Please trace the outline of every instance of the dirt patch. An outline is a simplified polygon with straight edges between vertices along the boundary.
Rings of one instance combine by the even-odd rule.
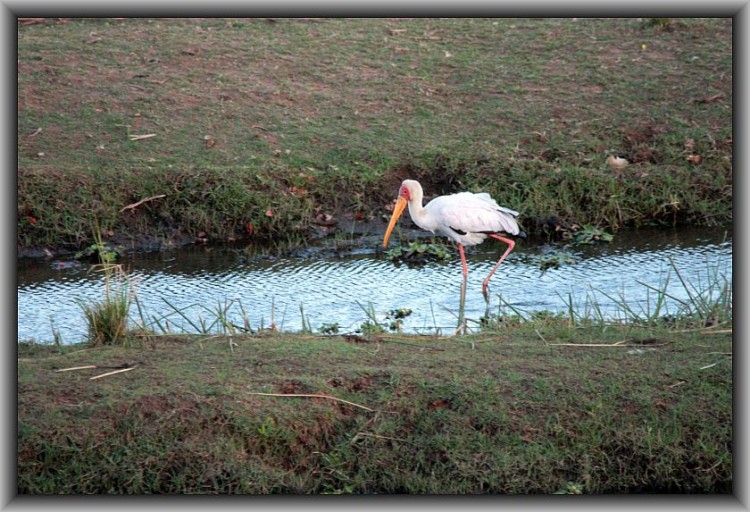
[[[632,163],[657,163],[661,160],[658,150],[657,138],[668,131],[666,126],[649,123],[641,123],[634,128],[624,130],[622,145],[624,154],[621,156]]]
[[[356,377],[335,377],[326,382],[333,388],[342,388],[351,392],[362,393],[366,393],[386,387],[391,387],[391,375],[387,373],[382,373],[378,374],[368,374]]]
[[[277,383],[277,392],[285,394],[311,394],[315,391],[312,387],[305,383],[299,380],[292,379],[290,380],[285,380],[281,382]]]

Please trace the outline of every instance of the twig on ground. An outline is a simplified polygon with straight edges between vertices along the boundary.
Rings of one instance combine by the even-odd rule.
[[[698,469],[699,471],[706,472],[710,472],[712,471],[722,464],[724,462],[721,460],[709,468],[705,469]]]
[[[109,372],[92,377],[88,380],[94,380],[108,376],[133,370],[136,367],[134,366],[126,368],[125,368]]]
[[[643,348],[644,344],[625,344],[625,340],[610,344],[594,343],[552,343],[547,345],[552,346],[559,346],[582,347],[639,347]],[[653,344],[647,345],[650,347],[654,347],[663,346],[669,344],[669,341],[664,343],[657,344]]]
[[[721,329],[723,330],[709,331],[701,331],[700,335],[701,334],[705,335],[710,334],[730,334],[732,333],[732,329]]]
[[[129,209],[134,209],[144,203],[150,201],[162,198],[167,196],[165,194],[161,194],[143,199],[135,203],[126,206],[121,209],[120,212],[122,212]]]
[[[361,437],[370,437],[395,441],[400,442],[404,442],[410,444],[415,444],[403,439],[386,436],[364,432],[359,432],[351,439],[350,443],[355,443]]]
[[[158,134],[153,134],[134,135],[130,135],[130,141],[137,141],[146,139],[154,137]]]
[[[264,396],[285,397],[293,397],[316,398],[321,398],[333,400],[341,402],[366,410],[370,412],[376,412],[375,410],[365,406],[339,398],[328,395],[318,394],[296,394],[274,393],[253,392],[249,392],[249,394],[254,395]]]
[[[59,369],[53,370],[56,372],[61,372],[74,371],[86,369],[90,369],[97,368],[97,366],[95,365],[85,365],[87,366],[82,366],[74,367]]]
[[[731,323],[730,321],[723,321],[725,322],[720,322],[712,326],[708,327],[704,327],[694,328],[689,329],[675,330],[674,332],[680,333],[689,332],[701,331],[701,332],[706,334],[715,333],[717,329]],[[727,331],[731,332],[731,329],[727,329]]]
[[[545,344],[545,345],[549,345],[549,344],[546,339],[542,336],[538,329],[534,328],[536,329],[534,329],[536,333]]]

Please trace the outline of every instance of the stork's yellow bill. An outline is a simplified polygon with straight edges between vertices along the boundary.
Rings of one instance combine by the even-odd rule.
[[[408,203],[407,199],[401,195],[398,198],[396,203],[384,237],[383,243],[383,247],[387,246],[388,239],[398,220],[402,214]]]

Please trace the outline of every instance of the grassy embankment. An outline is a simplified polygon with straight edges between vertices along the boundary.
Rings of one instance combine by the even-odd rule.
[[[688,19],[656,24],[645,20],[548,19],[346,20],[101,19],[58,21],[19,27],[18,128],[18,251],[81,249],[92,243],[92,219],[99,220],[106,241],[129,248],[162,247],[188,240],[273,239],[280,245],[305,243],[319,222],[380,219],[402,178],[422,179],[429,195],[466,189],[489,191],[500,203],[521,211],[526,232],[542,232],[551,216],[555,225],[590,224],[611,230],[624,226],[684,222],[718,225],[732,220],[732,28],[731,19]],[[632,165],[615,170],[605,162],[611,154],[627,159]]]
[[[160,342],[137,348],[112,347],[56,353],[49,349],[19,358],[19,491],[23,493],[401,493],[730,493],[733,473],[731,334],[630,327],[583,328],[550,321],[456,339],[388,335],[374,339],[293,335],[196,338]],[[134,365],[134,370],[90,380],[120,365]],[[329,398],[257,395],[253,393],[324,395]],[[55,373],[55,369],[87,365],[100,368]]]

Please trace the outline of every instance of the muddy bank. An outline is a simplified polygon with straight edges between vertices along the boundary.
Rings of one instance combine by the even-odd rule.
[[[216,245],[227,244],[240,248],[251,248],[249,252],[270,255],[289,255],[297,257],[351,254],[366,248],[380,249],[383,238],[392,210],[392,203],[368,215],[346,211],[322,214],[310,219],[306,229],[297,231],[294,237],[285,237],[282,229],[278,239],[270,235],[259,236],[240,231],[225,237],[212,237],[202,230],[192,236],[177,226],[166,229],[162,226],[157,234],[147,231],[137,231],[135,227],[138,223],[128,222],[119,231],[107,230],[101,232],[103,245],[121,255],[168,251],[194,245]],[[527,243],[536,243],[561,241],[582,228],[581,224],[567,222],[554,215],[541,219],[522,219],[522,225],[529,231],[523,236]],[[29,247],[17,246],[18,259],[34,258],[61,259],[96,259],[93,253],[94,241],[86,241],[87,245],[72,247]],[[397,231],[410,240],[435,238],[450,245],[450,240],[422,230],[413,222],[407,213],[401,217]],[[430,200],[428,195],[424,203]]]
[[[354,220],[351,215],[342,214],[340,218],[338,215],[327,215],[324,221],[311,222],[304,239],[298,240],[296,244],[287,244],[274,247],[272,239],[258,237],[240,232],[225,238],[210,238],[202,231],[193,236],[186,234],[181,228],[174,228],[157,235],[146,232],[102,232],[102,240],[105,246],[116,250],[120,254],[126,254],[168,251],[193,245],[232,244],[239,246],[251,246],[256,245],[271,251],[282,253],[303,254],[307,251],[336,251],[335,247],[352,250],[375,243],[375,239],[381,239],[388,223],[380,218],[368,220]],[[86,247],[23,247],[19,245],[16,250],[18,259],[33,258],[73,258]],[[429,235],[429,233],[420,233],[409,219],[402,220],[405,227],[411,226],[416,237]]]

